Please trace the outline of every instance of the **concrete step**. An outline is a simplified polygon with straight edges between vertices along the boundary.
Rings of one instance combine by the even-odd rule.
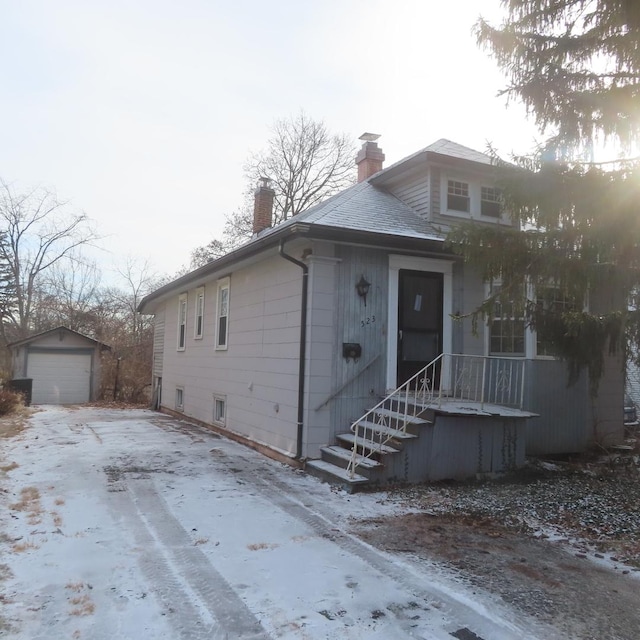
[[[334,445],[321,448],[322,459],[333,464],[346,468],[350,462],[352,457],[352,450]],[[358,454],[356,458],[357,469],[364,471],[383,467],[381,463],[373,459],[362,456]]]
[[[358,437],[358,445],[367,451],[374,451],[383,454],[391,454],[398,453],[399,450],[387,444],[381,445],[372,441],[363,440]],[[352,448],[356,439],[353,433],[348,432],[337,436],[337,440],[348,445],[348,446]]]
[[[308,460],[305,465],[305,470],[311,475],[331,484],[342,486],[346,491],[353,492],[359,487],[365,486],[370,482],[368,478],[356,473],[352,478],[346,469],[335,465],[320,459]]]
[[[405,432],[369,421],[358,422],[358,426],[370,432],[384,434],[385,437],[390,437],[401,440],[417,438],[417,435]]]
[[[422,425],[431,424],[431,421],[418,417],[413,416],[409,416],[405,417],[403,412],[390,409],[386,408],[380,408],[375,410],[375,413],[378,415],[385,416],[395,420],[401,421],[406,419],[407,423],[418,425]]]

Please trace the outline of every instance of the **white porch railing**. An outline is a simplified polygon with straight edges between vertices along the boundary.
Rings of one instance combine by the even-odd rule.
[[[384,450],[384,446],[395,437],[406,433],[408,425],[428,408],[434,408],[454,401],[474,403],[481,411],[486,403],[522,409],[524,397],[525,358],[514,358],[452,354],[441,354],[391,393],[351,425],[354,438],[351,458],[347,470],[352,478],[358,466],[358,456],[370,458]]]

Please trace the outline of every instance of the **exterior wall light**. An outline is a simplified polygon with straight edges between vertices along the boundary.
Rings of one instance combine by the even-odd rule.
[[[369,292],[371,284],[364,277],[362,274],[360,280],[356,284],[356,290],[358,294],[364,301],[364,305],[366,308],[366,298]]]

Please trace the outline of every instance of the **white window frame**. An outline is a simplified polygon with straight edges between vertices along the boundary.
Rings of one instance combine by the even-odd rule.
[[[185,351],[186,347],[187,319],[187,309],[188,297],[187,293],[184,293],[179,296],[178,302],[177,323],[177,351]]]
[[[200,287],[196,289],[195,300],[195,307],[194,330],[194,339],[202,339],[204,330],[204,316],[205,294],[205,287]]]
[[[480,218],[494,220],[500,220],[503,214],[502,199],[500,191],[497,187],[484,184],[480,184],[480,197],[479,214]],[[498,211],[497,215],[484,214],[482,211],[483,205],[486,202],[492,205],[497,204],[498,206]],[[489,196],[491,197],[485,197],[485,193]]]
[[[214,424],[222,426],[225,426],[226,422],[227,409],[226,400],[226,396],[222,395],[214,394],[213,397],[213,414],[212,419]],[[220,412],[220,408],[222,409]]]
[[[387,342],[387,359],[386,386],[389,390],[397,387],[398,313],[399,289],[399,272],[404,269],[408,270],[441,273],[443,277],[443,311],[442,348],[444,353],[452,353],[453,335],[453,262],[444,260],[391,254],[389,260],[388,283],[389,281],[387,316],[387,324],[389,328]],[[445,359],[443,374],[443,379],[448,381],[448,360]]]
[[[230,278],[227,277],[219,280],[217,284],[216,307],[215,346],[215,350],[228,350],[229,328],[229,316],[230,294]],[[223,318],[225,319],[224,326],[224,339],[222,342],[221,322]],[[222,298],[226,290],[226,309],[222,303]]]
[[[529,329],[527,333],[527,350],[531,357],[540,360],[558,360],[557,356],[545,354],[538,354],[538,339],[537,330]],[[531,300],[537,300],[537,295],[533,289],[534,288],[529,286],[528,295]],[[583,311],[588,313],[589,309],[589,300],[587,296],[584,302]],[[551,288],[554,288],[554,285],[547,285]]]
[[[486,331],[485,352],[488,356],[506,358],[526,358],[530,357],[530,339],[531,331],[526,325],[523,318],[523,352],[492,352],[491,347],[491,343],[493,322],[502,318],[487,318],[486,325]],[[485,289],[485,298],[488,298],[492,292],[492,288],[490,284],[486,282]],[[501,286],[501,281],[494,281],[493,286],[495,288]],[[529,288],[527,288],[527,295],[529,295]],[[510,319],[515,320],[512,316]]]
[[[477,176],[466,176],[460,173],[443,171],[441,179],[441,215],[448,217],[479,220],[486,223],[501,224],[512,224],[502,208],[498,216],[482,215],[483,189],[490,189],[500,192],[497,188],[488,181],[484,181]],[[468,186],[469,210],[465,212],[457,209],[448,209],[449,182],[464,184]]]
[[[184,388],[178,385],[175,390],[175,411],[184,411]]]
[[[452,214],[464,216],[466,217],[471,216],[472,208],[472,185],[468,180],[464,180],[449,176],[446,178],[446,211]],[[467,209],[451,209],[449,206],[449,196],[461,198],[466,198],[467,204]],[[465,187],[466,195],[462,193],[456,193],[456,191],[461,189],[463,185]],[[452,182],[453,184],[453,191],[452,188]]]

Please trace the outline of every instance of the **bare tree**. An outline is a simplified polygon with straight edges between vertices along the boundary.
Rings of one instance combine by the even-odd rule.
[[[95,263],[85,261],[79,256],[74,256],[70,260],[54,264],[43,277],[34,298],[32,323],[35,330],[40,331],[63,325],[73,330],[89,335],[96,335],[99,329],[96,311],[101,299],[100,272]]]
[[[265,150],[250,157],[245,167],[245,173],[251,185],[255,185],[261,176],[267,176],[272,180],[275,193],[274,204],[275,225],[311,207],[355,182],[355,144],[346,134],[330,134],[323,121],[314,121],[302,111],[296,116],[275,121],[272,127],[272,135]]]
[[[5,265],[11,277],[13,288],[12,302],[4,307],[1,328],[4,339],[24,337],[31,331],[35,300],[44,276],[53,266],[63,261],[72,260],[77,249],[98,238],[91,228],[86,214],[70,212],[68,203],[60,201],[52,191],[37,189],[18,194],[10,184],[0,180],[0,226],[6,242],[0,243],[0,259]]]
[[[298,115],[275,121],[266,149],[250,156],[245,165],[245,174],[248,186],[245,192],[243,205],[233,213],[227,216],[223,233],[223,240],[214,240],[207,245],[195,249],[192,253],[192,267],[201,265],[236,247],[252,237],[253,191],[260,177],[265,176],[270,178],[275,192],[273,225],[277,225],[290,217],[308,209],[353,183],[356,176],[355,161],[356,149],[353,140],[345,134],[333,134],[328,131],[324,122],[314,120],[301,111]]]

